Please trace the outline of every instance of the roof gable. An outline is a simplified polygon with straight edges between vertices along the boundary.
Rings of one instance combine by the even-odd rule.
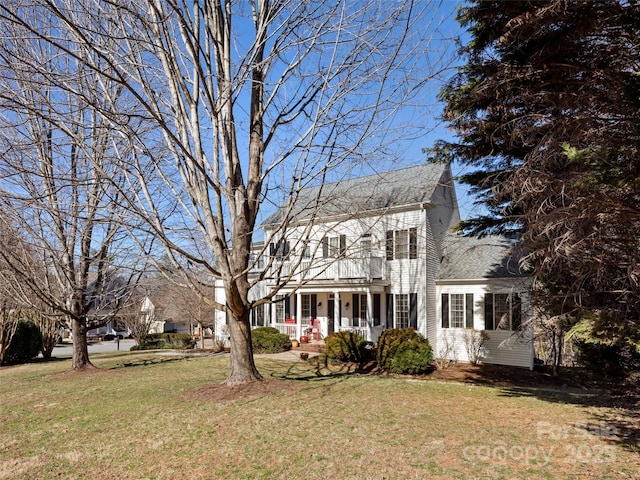
[[[287,213],[287,206],[279,208],[277,212],[266,219],[263,225],[273,225],[281,223],[286,216],[292,221],[302,221],[314,218],[324,219],[352,215],[359,212],[393,208],[405,205],[418,204],[431,201],[436,187],[443,183],[451,181],[449,166],[442,164],[430,163],[332,183],[310,187],[303,189]]]

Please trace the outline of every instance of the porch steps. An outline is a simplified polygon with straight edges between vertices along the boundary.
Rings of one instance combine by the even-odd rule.
[[[291,349],[297,351],[311,352],[320,353],[326,353],[326,346],[324,342],[320,342],[316,341],[317,342],[312,342],[304,344],[300,343],[297,347]]]

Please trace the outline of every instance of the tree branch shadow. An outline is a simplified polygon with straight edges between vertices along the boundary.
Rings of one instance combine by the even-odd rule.
[[[640,403],[640,391],[629,391],[622,395],[616,395],[601,389],[589,388],[525,387],[501,387],[501,396],[512,397],[531,397],[547,402],[568,404],[586,407],[593,407],[598,410],[590,413],[594,421],[574,426],[577,432],[578,428],[595,438],[614,443],[631,452],[640,452],[640,421],[638,414]]]

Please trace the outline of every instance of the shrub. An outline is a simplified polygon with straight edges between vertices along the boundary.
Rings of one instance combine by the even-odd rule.
[[[412,328],[405,328],[403,329],[387,329],[381,336],[379,340],[377,355],[379,366],[385,370],[394,373],[405,373],[412,374],[425,373],[429,370],[430,366],[433,361],[433,353],[429,342]]]
[[[334,332],[325,338],[326,352],[328,358],[344,362],[354,362],[363,363],[370,360],[372,356],[371,351],[371,343],[366,341],[361,335],[351,331]]]
[[[290,350],[291,348],[291,341],[288,335],[280,333],[276,328],[270,327],[259,327],[252,330],[252,345],[255,353],[278,353]]]
[[[470,363],[476,365],[479,363],[484,351],[484,345],[490,338],[486,331],[482,330],[469,329],[465,329],[463,334],[465,346]]]
[[[156,333],[147,335],[145,342],[141,344],[133,346],[130,350],[134,351],[137,350],[165,349],[191,349],[195,347],[196,342],[188,333]]]
[[[4,355],[4,362],[10,364],[25,363],[36,357],[40,353],[42,344],[40,331],[36,324],[29,320],[20,320],[14,335]]]

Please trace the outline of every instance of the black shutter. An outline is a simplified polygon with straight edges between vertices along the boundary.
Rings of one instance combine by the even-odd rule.
[[[353,321],[353,326],[360,326],[360,322],[359,324],[360,319],[359,315],[360,311],[359,306],[359,302],[360,298],[359,294],[354,294],[353,293],[352,298],[353,316],[352,314]]]
[[[409,293],[409,327],[417,330],[417,293]]]
[[[394,256],[394,232],[390,230],[386,232],[386,260],[393,260]]]
[[[317,316],[317,295],[315,294],[311,294],[311,318],[316,320]]]
[[[442,328],[449,328],[449,296],[446,292],[441,295],[441,310],[442,324]]]
[[[288,296],[286,296],[283,301],[284,303],[285,319],[290,318],[291,318],[290,311],[291,313],[290,297]]]
[[[276,248],[274,243],[272,241],[269,245],[269,248],[270,256],[273,257],[276,255]]]
[[[328,258],[329,256],[329,250],[328,239],[326,236],[322,238],[322,252],[323,258]]]
[[[470,329],[474,329],[474,308],[473,299],[474,295],[471,293],[466,294],[465,307],[465,327]]]
[[[297,318],[298,309],[297,308],[297,301],[298,295],[296,294],[292,294],[291,297],[293,300],[292,313],[293,311],[293,317]]]
[[[387,294],[386,299],[386,304],[387,302],[386,308],[387,312],[386,313],[386,328],[393,328],[394,320],[393,322],[394,316],[394,312],[393,295],[391,294]]]
[[[343,234],[339,236],[339,256],[345,256],[346,254],[346,235]]]
[[[374,294],[373,297],[373,325],[376,326],[380,325],[381,307],[381,298],[380,294]]]
[[[520,296],[517,293],[512,295],[512,330],[516,330],[520,329],[521,324],[522,320],[522,304]]]
[[[416,259],[418,258],[417,253],[417,229],[415,228],[410,228],[409,231],[409,258],[412,259]]]
[[[485,313],[485,330],[494,330],[494,321],[493,302],[494,298],[493,294],[487,293],[484,296],[485,307],[484,305]]]

